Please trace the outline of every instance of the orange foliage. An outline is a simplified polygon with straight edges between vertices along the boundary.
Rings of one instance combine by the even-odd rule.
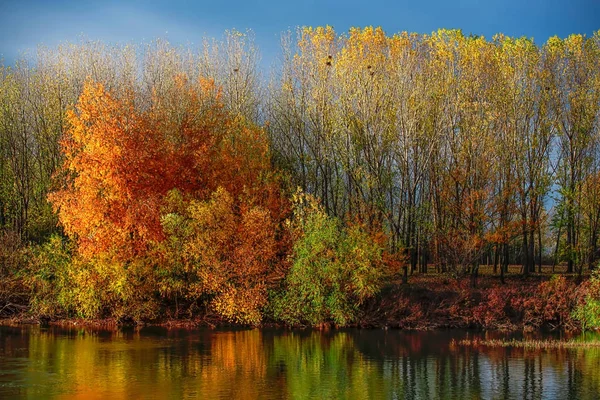
[[[228,319],[243,323],[259,323],[261,319],[261,309],[266,305],[268,281],[279,262],[278,255],[278,244],[276,240],[278,224],[271,216],[269,210],[259,205],[252,206],[242,200],[236,203],[231,195],[224,188],[218,188],[209,201],[203,202],[192,201],[187,211],[187,220],[189,225],[188,236],[184,241],[183,263],[195,283],[190,286],[192,299],[206,294],[214,296],[211,305],[220,315]],[[178,254],[168,254],[170,259],[175,259]]]
[[[246,124],[244,120],[227,114],[220,102],[219,91],[211,80],[202,79],[194,84],[184,76],[177,76],[172,90],[159,96],[154,93],[151,105],[145,110],[139,110],[132,94],[118,98],[107,92],[101,84],[87,81],[75,109],[69,111],[67,118],[69,128],[61,144],[65,159],[62,173],[66,178],[63,187],[51,194],[50,198],[68,235],[77,240],[81,254],[88,256],[110,252],[123,260],[143,254],[150,243],[162,241],[165,236],[161,225],[160,212],[168,192],[176,188],[188,198],[206,199],[220,186],[234,197],[245,196],[267,206],[276,218],[284,214],[285,205],[275,184],[259,184],[269,173],[269,160],[267,139],[262,129]]]

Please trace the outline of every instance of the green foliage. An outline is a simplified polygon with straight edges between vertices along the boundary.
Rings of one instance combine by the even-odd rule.
[[[40,205],[34,205],[30,213],[29,219],[27,222],[27,229],[29,237],[32,240],[39,243],[48,239],[58,229],[56,229],[58,221],[57,215],[54,213],[50,204],[46,202]]]
[[[21,239],[15,232],[0,230],[0,318],[8,317],[18,313],[24,309],[30,298],[30,291],[24,283],[22,277],[23,270],[26,266],[28,261],[28,252]]]
[[[273,309],[276,318],[291,324],[305,323],[311,325],[316,325],[331,321],[340,325],[345,325],[355,320],[359,305],[379,291],[383,277],[382,258],[383,249],[360,225],[344,228],[338,219],[328,216],[312,197],[302,196],[297,197],[291,226],[297,237],[293,250],[292,265],[285,282],[285,289],[274,296]]]
[[[73,309],[73,283],[72,247],[71,243],[57,235],[52,235],[46,243],[31,248],[29,254],[30,259],[27,268],[22,271],[23,278],[32,291],[32,296],[30,304],[32,313],[36,315],[56,316],[71,315]]]
[[[583,330],[600,329],[600,270],[596,269],[587,283],[586,294],[582,301],[578,304],[573,313],[573,317],[580,322]]]
[[[594,299],[587,296],[584,304],[577,307],[574,313],[574,318],[580,321],[583,330],[598,329],[600,328],[600,299]]]
[[[113,317],[119,319],[152,320],[158,315],[159,303],[155,291],[156,279],[150,261],[143,258],[129,262],[123,262],[109,256],[100,256],[89,259],[77,258],[73,263],[71,274],[73,285],[71,297],[72,304],[78,316],[89,319],[96,318]]]
[[[174,303],[178,306],[179,300],[190,300],[189,287],[195,282],[187,267],[188,256],[184,246],[191,238],[193,231],[187,209],[188,205],[180,191],[173,189],[167,195],[165,205],[162,210],[161,223],[166,237],[164,241],[157,243],[153,246],[153,257],[162,261],[157,263],[155,270],[157,275],[158,291],[163,298]],[[179,313],[179,307],[176,307],[175,316]]]
[[[32,293],[30,305],[33,315],[55,317],[78,317],[90,319],[108,317],[152,320],[158,313],[158,303],[154,294],[154,275],[147,261],[142,259],[136,262],[125,265],[111,257],[107,256],[85,259],[74,255],[73,243],[55,234],[44,244],[31,248],[28,267],[20,272]]]

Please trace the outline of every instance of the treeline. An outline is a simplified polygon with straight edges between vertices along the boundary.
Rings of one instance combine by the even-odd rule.
[[[539,48],[530,39],[496,36],[490,41],[456,31],[438,31],[429,36],[404,33],[389,37],[380,29],[355,29],[340,37],[330,28],[300,30],[297,40],[290,39],[284,47],[284,61],[268,95],[268,120],[276,161],[290,170],[301,188],[320,197],[328,212],[339,217],[361,215],[386,227],[392,250],[406,249],[412,269],[432,262],[443,271],[471,268],[486,260],[504,265],[503,272],[517,249],[526,274],[553,256],[568,263],[568,272],[581,271],[586,266],[593,267],[597,259],[599,203],[598,197],[600,77],[600,36],[573,35],[563,40],[555,37]]]
[[[260,85],[257,66],[258,55],[249,38],[237,32],[228,33],[224,42],[206,41],[200,53],[194,54],[183,49],[177,49],[162,40],[143,47],[127,46],[110,46],[96,41],[62,45],[56,48],[38,48],[37,53],[16,62],[14,66],[1,66],[0,71],[0,175],[0,224],[3,230],[13,232],[26,241],[41,242],[56,230],[57,220],[46,197],[53,184],[52,178],[62,162],[62,158],[59,141],[67,128],[66,113],[74,106],[82,92],[87,79],[103,84],[107,91],[119,96],[129,92],[136,94],[139,107],[147,107],[153,96],[163,96],[175,83],[175,78],[181,73],[192,79],[201,76],[216,80],[224,94],[223,99],[229,108],[256,121],[258,117]],[[239,73],[233,74],[235,68]]]
[[[207,307],[228,320],[256,324],[266,315],[293,323],[350,322],[361,305],[402,269],[405,282],[409,271],[427,272],[432,263],[439,272],[476,279],[480,264],[492,264],[503,281],[509,263],[522,262],[524,276],[546,263],[566,262],[570,273],[596,266],[600,218],[600,33],[549,39],[542,47],[525,38],[464,36],[460,31],[441,30],[430,35],[402,33],[388,37],[380,28],[353,29],[341,36],[329,28],[304,28],[284,36],[282,56],[270,75],[263,77],[252,35],[229,31],[221,41],[206,40],[198,51],[159,41],[146,46],[110,46],[93,41],[44,49],[0,71],[0,210],[2,275],[27,277],[10,281],[35,293],[32,303],[40,313],[95,316],[112,315],[153,318],[168,308],[175,318]]]

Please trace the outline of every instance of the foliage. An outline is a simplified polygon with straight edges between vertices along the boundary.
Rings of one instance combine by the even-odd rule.
[[[65,232],[76,240],[81,253],[90,256],[116,249],[125,259],[144,251],[148,241],[163,239],[159,214],[161,202],[168,190],[178,186],[192,192],[200,189],[204,183],[200,178],[210,174],[190,158],[192,152],[199,152],[201,161],[209,157],[214,146],[213,135],[204,133],[212,131],[203,122],[190,126],[199,112],[199,104],[202,100],[192,95],[178,125],[166,127],[172,129],[168,137],[157,122],[161,109],[160,99],[156,99],[153,108],[147,112],[136,112],[131,98],[118,99],[106,91],[103,85],[87,81],[77,105],[77,111],[71,109],[67,116],[70,128],[61,145],[65,157],[63,173],[64,179],[63,187],[51,195],[50,199],[53,203]],[[174,147],[174,141],[182,142],[181,146]],[[182,86],[178,89],[182,92],[186,89]],[[189,176],[195,172],[196,177]]]
[[[30,302],[31,310],[34,315],[49,316],[66,316],[74,312],[73,294],[72,265],[72,253],[73,249],[71,243],[55,234],[45,243],[31,249],[29,256],[30,260],[22,274],[27,285],[31,289],[32,295]]]
[[[486,290],[480,303],[474,308],[473,315],[474,321],[479,325],[487,329],[504,329],[509,330],[514,328],[517,317],[522,311],[520,300],[524,294],[524,288],[520,288],[502,286],[498,287],[493,287]]]
[[[316,325],[332,321],[339,325],[345,325],[355,320],[359,305],[379,292],[384,274],[382,258],[383,248],[361,225],[343,227],[338,219],[328,216],[313,197],[297,193],[295,197],[293,220],[289,223],[295,239],[289,272],[282,292],[277,294],[274,300],[274,316],[290,324],[305,323]]]
[[[9,231],[0,231],[0,277],[14,274],[19,272],[19,271],[24,265],[26,260],[24,258],[24,244],[21,239],[16,233]]]
[[[149,319],[167,312],[169,317],[208,315],[238,323],[259,324],[269,312],[288,323],[350,323],[380,289],[389,265],[406,273],[435,271],[455,276],[470,273],[475,283],[480,263],[499,265],[502,280],[509,264],[523,264],[523,274],[532,273],[553,246],[556,262],[566,262],[569,273],[591,270],[600,254],[600,122],[600,33],[549,39],[542,47],[527,38],[465,36],[460,30],[439,30],[430,34],[387,34],[380,28],[353,28],[344,35],[329,27],[303,28],[284,37],[282,63],[264,86],[258,71],[259,55],[250,34],[227,32],[224,41],[207,41],[197,55],[159,40],[143,47],[109,46],[96,42],[63,45],[53,49],[40,48],[36,56],[0,70],[0,276],[3,280],[0,300],[14,309],[26,308],[28,289],[34,314]],[[485,326],[510,326],[521,320],[529,327],[573,328],[572,308],[585,326],[595,325],[596,297],[586,291],[596,283],[576,288],[569,279],[557,278],[520,297],[512,289],[492,288],[474,294],[462,287],[449,311],[450,320]],[[428,311],[406,296],[393,305],[412,315],[411,326]],[[283,183],[314,196],[296,196],[294,214],[288,227],[283,222],[290,214]],[[548,209],[550,192],[556,193],[555,207]]]
[[[23,281],[24,270],[28,264],[28,250],[17,233],[9,231],[0,231],[0,317],[8,317],[19,313],[25,308],[29,299],[30,291]]]
[[[591,277],[583,289],[585,294],[582,299],[573,311],[573,318],[579,321],[583,330],[587,330],[600,329],[600,270],[597,269],[593,272]]]
[[[179,192],[170,193],[172,212],[163,215],[163,223],[168,239],[158,247],[164,261],[161,291],[168,296],[177,295],[194,305],[197,301],[203,299],[221,316],[231,321],[246,324],[259,324],[262,319],[262,311],[267,301],[267,290],[273,279],[277,279],[277,268],[280,264],[277,222],[267,208],[258,204],[249,203],[250,198],[242,196],[235,198],[223,188],[218,188],[207,201],[192,200],[185,204]]]
[[[77,317],[91,319],[110,317],[140,320],[151,320],[156,317],[158,309],[157,301],[153,294],[156,283],[153,278],[153,271],[149,270],[142,260],[124,265],[118,260],[107,255],[84,258],[78,255],[72,242],[55,235],[50,238],[48,242],[32,249],[27,269],[22,274],[27,285],[32,292],[30,311],[33,315],[52,318],[65,317]]]
[[[546,327],[554,330],[557,329],[576,330],[577,326],[571,315],[572,311],[577,303],[577,298],[578,294],[576,285],[562,276],[555,275],[549,280],[541,283],[531,297],[523,299],[520,304],[523,317],[523,322],[527,329],[532,330]]]
[[[75,111],[68,113],[69,129],[61,145],[65,158],[63,173],[65,185],[50,196],[65,231],[77,244],[78,257],[72,271],[75,287],[72,295],[76,310],[86,318],[106,315],[151,318],[157,312],[155,291],[159,288],[168,296],[176,292],[183,293],[183,299],[193,303],[205,295],[211,297],[210,304],[220,315],[233,321],[257,324],[261,319],[260,309],[265,305],[268,272],[275,270],[277,257],[282,250],[278,238],[278,221],[285,213],[285,202],[278,190],[277,180],[268,170],[268,147],[262,130],[223,110],[219,93],[212,81],[201,79],[193,85],[183,76],[176,76],[174,90],[155,96],[149,110],[137,110],[131,95],[116,97],[99,84],[87,81]],[[173,267],[171,271],[162,267],[155,273],[156,258]],[[174,203],[182,214],[167,209]],[[182,232],[179,224],[188,225]]]

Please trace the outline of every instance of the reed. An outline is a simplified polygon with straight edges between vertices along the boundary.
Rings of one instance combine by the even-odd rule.
[[[596,348],[600,347],[600,340],[595,339],[585,341],[572,339],[568,340],[558,340],[554,339],[542,340],[520,339],[512,339],[508,340],[504,339],[492,339],[486,340],[477,338],[475,339],[465,339],[454,342],[460,346],[473,347],[489,347],[520,348],[545,349],[550,348],[556,349],[583,348]]]

